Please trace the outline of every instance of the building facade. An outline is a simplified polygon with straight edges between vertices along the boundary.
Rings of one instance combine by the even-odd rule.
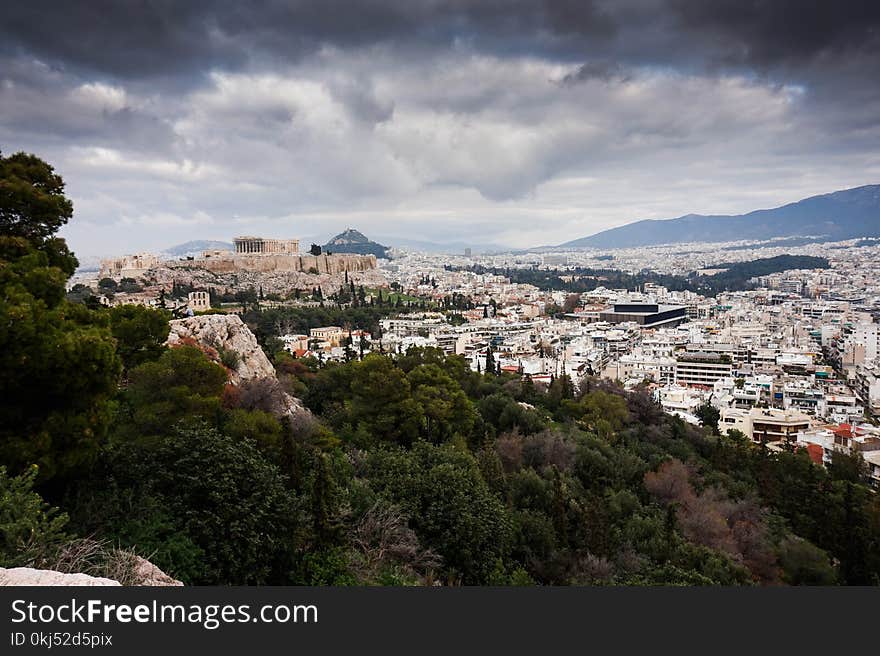
[[[299,239],[269,239],[260,237],[246,236],[234,237],[234,251],[236,255],[297,255],[299,252]]]
[[[613,305],[613,309],[604,311],[599,314],[599,320],[614,324],[626,322],[636,322],[640,327],[648,328],[676,326],[688,320],[685,306],[667,305],[662,305],[650,303],[618,303]]]
[[[810,426],[810,417],[798,411],[754,408],[748,410],[733,408],[722,408],[719,429],[724,433],[734,430],[740,431],[753,441],[759,443],[769,443],[782,441],[795,442],[799,432],[808,430]]]
[[[731,377],[733,366],[729,358],[725,356],[716,356],[710,353],[698,353],[694,352],[678,358],[675,367],[675,382],[681,385],[696,385],[711,386],[720,379]]]
[[[118,281],[125,277],[136,278],[144,275],[149,269],[160,265],[161,261],[159,257],[153,254],[147,253],[139,253],[141,254],[128,255],[121,257],[102,260],[99,275],[103,278],[110,278]]]
[[[196,291],[188,293],[188,307],[195,312],[202,311],[210,309],[210,296],[208,292],[204,291]]]

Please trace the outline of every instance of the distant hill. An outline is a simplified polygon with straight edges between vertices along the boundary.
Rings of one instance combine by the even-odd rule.
[[[348,229],[334,237],[322,246],[323,251],[334,253],[349,253],[365,255],[372,254],[379,258],[387,258],[387,247],[370,240],[359,231],[352,229]]]
[[[172,257],[180,257],[200,253],[206,250],[233,250],[233,244],[228,242],[207,240],[194,240],[164,249],[163,253]]]
[[[742,240],[763,240],[781,237],[798,237],[815,236],[830,241],[880,235],[880,185],[868,185],[812,197],[776,208],[758,210],[740,215],[700,215],[692,214],[668,220],[643,220],[564,243],[560,247],[622,248],[672,243],[737,241]]]
[[[462,255],[465,249],[470,248],[473,254],[500,252],[509,252],[511,248],[496,244],[480,242],[459,241],[441,242],[413,239],[407,237],[379,235],[378,237],[391,248],[398,248],[407,250],[438,254],[447,254]]]

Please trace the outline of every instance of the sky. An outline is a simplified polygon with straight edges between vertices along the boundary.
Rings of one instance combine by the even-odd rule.
[[[742,213],[840,189],[880,182],[880,2],[788,0],[447,1],[433,0],[294,1],[108,0],[63,3],[32,0],[5,4],[0,19],[0,152],[33,151],[51,163],[64,178],[76,212],[63,233],[79,256],[155,251],[191,239],[229,239],[242,233],[322,242],[349,226],[371,236],[523,247],[556,244],[640,219],[673,217],[690,213]]]

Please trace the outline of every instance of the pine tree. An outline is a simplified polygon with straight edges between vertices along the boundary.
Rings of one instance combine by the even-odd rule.
[[[495,362],[493,352],[492,352],[491,344],[487,346],[486,363],[486,373],[495,373]]]
[[[553,465],[553,491],[552,514],[554,528],[560,543],[563,546],[567,546],[568,539],[567,518],[565,508],[565,500],[561,477],[557,467]]]
[[[326,454],[319,453],[316,457],[314,478],[312,488],[312,507],[313,527],[317,544],[322,546],[332,542],[337,530],[334,519],[334,483],[330,475]]]

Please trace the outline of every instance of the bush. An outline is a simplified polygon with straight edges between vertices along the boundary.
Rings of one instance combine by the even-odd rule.
[[[219,352],[221,364],[232,371],[236,371],[241,361],[241,357],[238,352],[230,349],[220,349]]]
[[[20,476],[9,476],[5,466],[0,466],[0,567],[40,566],[53,557],[60,544],[69,538],[63,530],[68,520],[67,515],[59,513],[58,509],[49,506],[38,493],[33,491],[33,485],[37,475],[37,467],[33,466]]]
[[[249,585],[286,582],[294,563],[299,512],[296,498],[286,489],[286,480],[277,467],[262,454],[251,440],[234,438],[203,425],[190,428],[178,427],[172,434],[146,444],[127,440],[106,453],[98,475],[80,496],[77,517],[84,533],[96,533],[121,545],[156,554],[151,559],[159,568],[191,585]]]

